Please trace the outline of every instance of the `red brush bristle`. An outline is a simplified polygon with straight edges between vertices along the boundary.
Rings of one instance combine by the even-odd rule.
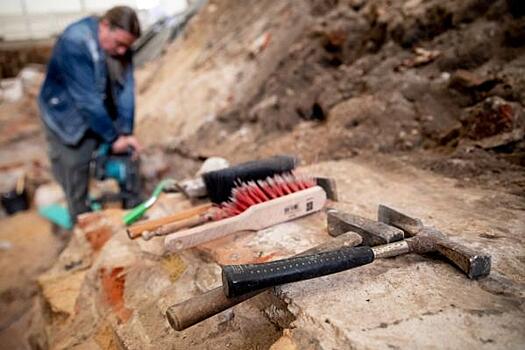
[[[314,179],[308,176],[289,173],[291,174],[277,175],[256,182],[252,181],[245,183],[237,183],[235,188],[232,191],[232,195],[229,201],[225,202],[218,206],[215,215],[215,220],[218,220],[237,215],[243,212],[252,206],[261,203],[296,192],[315,186],[316,184]]]

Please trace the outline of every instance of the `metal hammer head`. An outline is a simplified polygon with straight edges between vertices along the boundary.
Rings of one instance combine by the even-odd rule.
[[[325,177],[315,177],[316,184],[322,188],[326,192],[327,198],[333,201],[338,201],[338,195],[336,183],[334,179],[333,178]]]
[[[404,234],[401,229],[379,222],[374,221],[363,217],[343,212],[334,208],[329,208],[327,211],[327,225],[329,234],[333,236],[337,236],[350,231],[359,234],[363,240],[362,244],[368,246],[373,246],[385,244],[401,240],[404,238]]]
[[[384,205],[379,205],[378,212],[378,220],[384,223],[398,228],[403,230],[405,234],[412,237],[407,240],[411,252],[422,253],[437,251],[446,257],[467,274],[469,278],[473,279],[485,276],[490,273],[491,265],[491,256],[478,253],[469,248],[453,242],[437,229],[432,227],[424,226],[420,220],[408,216]]]

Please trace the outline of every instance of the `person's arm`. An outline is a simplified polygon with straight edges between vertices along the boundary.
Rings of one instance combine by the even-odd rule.
[[[88,123],[91,129],[103,139],[106,143],[112,143],[118,138],[118,133],[104,105],[104,97],[100,91],[96,89],[95,66],[88,49],[86,45],[80,42],[66,38],[62,38],[60,43],[59,62],[68,92],[70,93],[79,112]]]
[[[121,90],[116,97],[117,116],[116,121],[116,126],[119,134],[124,135],[129,135],[133,134],[135,105],[135,85],[133,73],[133,67],[131,63],[126,69],[124,80],[124,84]]]

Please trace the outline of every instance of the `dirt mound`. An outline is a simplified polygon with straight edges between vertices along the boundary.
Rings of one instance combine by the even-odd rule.
[[[301,2],[287,2],[266,0],[241,2],[230,0],[221,0],[208,3],[190,22],[185,32],[167,51],[165,56],[159,61],[151,64],[138,74],[138,93],[137,112],[139,128],[137,128],[140,138],[149,144],[163,144],[176,142],[193,134],[200,126],[205,125],[236,105],[247,99],[251,99],[278,63],[281,57],[286,54],[286,49],[301,32],[305,24],[303,16],[305,5]]]
[[[293,10],[303,12],[304,28],[289,46],[279,47],[278,64],[265,79],[253,79],[252,84],[259,87],[255,95],[237,99],[200,126],[194,134],[180,139],[175,147],[192,159],[220,155],[235,160],[243,160],[275,153],[297,153],[306,163],[350,157],[365,152],[376,152],[407,155],[411,153],[430,152],[427,156],[407,157],[416,164],[459,178],[475,178],[483,185],[482,175],[487,175],[487,168],[458,171],[457,166],[448,166],[451,159],[462,159],[476,169],[487,161],[492,164],[490,172],[509,175],[508,179],[499,174],[497,185],[518,185],[511,191],[520,192],[522,188],[525,144],[523,140],[525,88],[522,72],[525,52],[523,30],[525,18],[521,17],[512,2],[479,0],[463,1],[312,1],[303,8]],[[273,33],[283,22],[275,21],[259,33]],[[260,12],[260,18],[267,16],[269,11]],[[441,165],[429,165],[429,159]],[[275,43],[270,42],[266,51]],[[247,4],[244,10],[250,12]]]

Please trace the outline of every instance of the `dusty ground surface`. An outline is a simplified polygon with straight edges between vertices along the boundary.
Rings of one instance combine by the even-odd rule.
[[[121,227],[111,218],[107,229],[80,227],[54,267],[36,282],[37,276],[54,261],[63,241],[52,234],[38,235],[49,247],[45,256],[12,248],[0,251],[1,266],[10,265],[1,282],[3,324],[0,336],[13,342],[13,347],[92,348],[157,348],[165,346],[203,348],[261,348],[289,346],[323,348],[431,347],[446,337],[449,347],[521,348],[523,344],[524,248],[522,233],[524,225],[525,19],[520,1],[453,0],[371,1],[350,0],[270,1],[244,1],[222,0],[209,2],[162,58],[138,72],[137,133],[147,147],[141,162],[148,189],[164,176],[191,177],[205,158],[218,155],[235,162],[281,153],[295,154],[312,170],[338,179],[342,208],[373,219],[379,202],[392,205],[447,231],[458,241],[492,254],[494,270],[488,279],[478,282],[466,280],[459,272],[435,257],[407,256],[346,273],[277,290],[275,296],[286,303],[281,308],[294,321],[282,321],[264,298],[238,307],[185,332],[174,334],[161,315],[166,306],[206,290],[218,284],[218,263],[285,257],[325,240],[322,215],[247,236],[237,235],[176,257],[159,257],[159,246],[128,242]],[[22,172],[26,173],[30,190],[51,180],[34,98],[41,80],[35,79],[20,102],[0,104],[0,163],[2,192],[13,187]],[[41,231],[22,224],[30,221],[47,232],[37,220],[16,218],[2,218],[2,240],[18,242],[11,228],[34,235]],[[182,205],[176,200],[151,215],[161,215]],[[11,297],[14,286],[25,293]],[[418,342],[406,337],[418,331]],[[324,319],[316,305],[331,316]],[[55,298],[66,290],[67,298]],[[25,262],[13,266],[13,259]],[[27,260],[27,254],[40,258]]]
[[[0,320],[0,343],[7,349],[23,348],[27,340],[31,345],[31,340],[24,339],[28,329],[32,329],[33,318],[37,319],[32,314],[33,302],[39,291],[36,281],[37,276],[49,269],[55,262],[65,243],[62,239],[53,234],[51,224],[41,217],[34,211],[28,211],[2,220],[2,228],[0,232],[0,242],[10,245],[0,250],[0,264],[2,268],[0,276],[0,309],[2,310]]]
[[[377,205],[381,203],[391,206],[440,229],[455,241],[492,255],[493,267],[490,277],[477,281],[470,281],[444,259],[434,255],[423,256],[409,255],[375,262],[368,266],[316,280],[283,287],[277,294],[284,300],[289,302],[288,308],[297,318],[292,324],[292,336],[297,330],[296,343],[307,333],[320,348],[433,348],[520,348],[525,341],[522,331],[525,320],[523,316],[524,286],[523,261],[524,245],[522,233],[525,218],[522,197],[497,191],[458,186],[458,180],[445,180],[440,176],[408,166],[404,163],[374,156],[372,160],[367,157],[354,160],[320,163],[313,167],[312,172],[331,175],[339,179],[342,196],[336,207],[371,218],[377,218]],[[506,204],[497,208],[492,205],[493,200]]]

